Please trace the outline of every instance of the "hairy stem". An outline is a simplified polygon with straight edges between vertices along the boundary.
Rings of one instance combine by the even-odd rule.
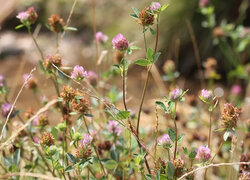
[[[212,123],[212,112],[210,112],[210,118],[209,125],[209,129],[208,142],[208,148],[210,148],[211,135]]]
[[[125,63],[125,59],[121,60],[123,61],[123,78],[122,76],[123,80],[123,102],[125,110],[127,111],[126,98],[126,70]]]
[[[44,56],[43,53],[36,40],[32,33],[30,28],[28,28],[28,32],[32,38],[33,42],[35,43],[35,45],[39,52],[42,59],[43,60],[44,60]]]
[[[174,161],[176,159],[177,149],[178,134],[176,120],[176,112],[177,102],[175,102],[174,111],[173,120],[174,118],[175,132],[175,141],[174,156]]]

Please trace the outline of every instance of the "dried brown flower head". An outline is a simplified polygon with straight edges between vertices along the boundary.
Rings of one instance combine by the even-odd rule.
[[[51,133],[46,132],[45,131],[40,139],[40,144],[43,146],[49,146],[54,145],[55,141],[54,143],[54,139]]]
[[[48,18],[49,22],[49,24],[51,31],[58,33],[64,30],[64,22],[62,18],[60,18],[60,16],[56,14],[52,14],[50,18]]]
[[[137,21],[138,24],[144,26],[144,27],[147,26],[153,25],[154,21],[154,15],[150,14],[147,10],[149,10],[149,8],[144,8],[144,9],[140,11],[138,20]]]
[[[222,125],[225,129],[230,130],[237,127],[237,123],[239,119],[240,115],[242,111],[241,112],[241,108],[237,108],[232,105],[233,104],[227,103],[224,106],[224,110],[222,116]]]

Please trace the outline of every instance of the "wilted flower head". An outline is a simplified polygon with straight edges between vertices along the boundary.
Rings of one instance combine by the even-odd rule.
[[[101,32],[97,32],[96,35],[96,39],[98,43],[104,43],[108,40],[108,36],[104,34]]]
[[[49,124],[48,118],[48,114],[46,113],[42,113],[44,114],[41,114],[35,118],[32,122],[32,125],[35,126],[39,126],[43,127]]]
[[[43,64],[44,68],[48,71],[51,71],[53,67],[52,63],[53,64],[58,67],[61,67],[62,65],[62,60],[60,55],[59,54],[55,54],[52,56],[50,55],[46,56],[45,61],[44,59]]]
[[[89,134],[85,134],[83,138],[82,138],[80,142],[82,146],[89,146],[91,143],[93,139],[93,137]]]
[[[6,85],[5,78],[3,75],[0,75],[0,88]]]
[[[79,91],[76,91],[74,99],[71,101],[72,107],[74,110],[82,114],[88,113],[87,112],[89,109],[89,101],[85,98],[85,94]]]
[[[200,0],[199,2],[199,6],[202,7],[208,6],[210,2],[210,0]]]
[[[141,10],[139,14],[139,17],[137,21],[138,24],[144,26],[144,27],[147,26],[153,25],[154,21],[154,15],[150,14],[147,10],[151,9],[150,8],[146,8],[142,10]]]
[[[122,131],[122,130],[118,122],[113,120],[114,121],[109,121],[108,124],[108,130],[109,132],[114,134],[118,136],[120,136],[120,135]]]
[[[34,24],[38,17],[38,16],[35,10],[34,11],[34,7],[31,7],[26,10],[28,11],[19,12],[17,16],[15,16],[19,19],[20,19],[21,22],[26,25]]]
[[[170,93],[170,99],[173,101],[178,100],[181,96],[183,92],[181,89],[175,88],[177,89],[175,89],[171,92]]]
[[[44,145],[48,146],[54,145],[54,139],[51,133],[46,132],[45,131],[40,139],[40,144],[44,146],[46,146]]]
[[[75,154],[77,158],[80,158],[85,159],[91,156],[92,152],[91,147],[89,146],[84,146],[80,145],[76,150],[76,153]]]
[[[7,117],[11,110],[12,106],[13,105],[9,103],[6,103],[2,104],[1,108],[2,112],[2,116],[6,118],[7,118]],[[14,111],[12,111],[10,115],[10,118],[13,118],[14,116]]]
[[[85,71],[83,67],[78,65],[76,65],[73,70],[71,74],[71,78],[78,80],[76,81],[81,81],[85,78],[89,76],[88,75],[87,71]]]
[[[158,138],[158,145],[163,146],[170,145],[170,138],[168,134],[164,134],[164,135]]]
[[[62,18],[60,18],[60,16],[56,14],[52,14],[50,18],[48,18],[49,22],[49,24],[51,31],[58,33],[64,30],[64,22]]]
[[[241,86],[236,84],[232,86],[231,91],[232,94],[237,95],[241,94],[242,90]]]
[[[213,95],[212,91],[204,89],[201,91],[200,99],[204,102],[207,103],[211,103],[213,99]]]
[[[227,103],[225,105],[224,103],[224,108],[222,116],[222,125],[225,129],[230,130],[237,127],[237,123],[239,119],[241,112],[242,112],[240,108],[237,108],[232,105],[233,104]]]
[[[71,101],[75,96],[75,89],[74,89],[70,86],[63,86],[62,91],[60,94],[60,95],[63,99],[65,101]]]
[[[96,73],[93,71],[88,71],[88,80],[89,82],[92,86],[96,86],[97,85],[97,81],[98,77]]]
[[[196,156],[196,160],[197,159],[200,161],[206,162],[207,161],[211,158],[211,151],[208,147],[202,146],[201,145],[198,149]]]
[[[181,158],[175,158],[177,159],[172,159],[171,161],[174,167],[175,167],[174,176],[176,178],[180,177],[183,173],[184,171],[185,166],[184,168],[185,165],[184,162]]]
[[[120,33],[115,37],[114,37],[112,41],[113,47],[119,51],[123,51],[127,49],[129,44],[129,43],[125,37],[121,34]]]
[[[158,2],[152,2],[150,7],[151,11],[160,11],[161,7],[161,4]]]

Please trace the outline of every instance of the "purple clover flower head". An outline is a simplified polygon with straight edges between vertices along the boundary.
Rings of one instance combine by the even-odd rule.
[[[158,138],[158,145],[162,146],[169,145],[170,145],[170,138],[168,134],[164,134],[164,135]]]
[[[178,97],[179,99],[182,94],[182,90],[177,88],[173,90],[170,94],[170,99],[173,101],[178,100]]]
[[[34,126],[38,126],[39,124],[39,116],[36,116],[34,120],[32,122],[33,127]]]
[[[71,78],[75,79],[79,81],[82,81],[83,79],[88,77],[88,75],[87,71],[85,71],[83,67],[78,65],[77,64],[74,68],[72,73],[71,74]]]
[[[0,88],[5,86],[6,85],[5,78],[3,75],[0,75]]]
[[[90,136],[94,138],[97,136],[97,131],[95,130],[91,130],[93,129],[89,130]]]
[[[28,20],[29,16],[29,14],[27,12],[23,11],[21,13],[20,11],[16,17],[17,18],[22,22]]]
[[[97,32],[96,35],[96,39],[98,43],[104,43],[108,40],[108,36],[104,34],[101,32]]]
[[[161,7],[161,4],[158,2],[152,2],[150,7],[151,11],[154,11],[152,12],[156,11],[160,11]]]
[[[82,146],[89,146],[91,143],[93,139],[93,138],[90,134],[86,133],[88,134],[85,134],[83,138],[82,138],[80,142]]]
[[[116,50],[121,51],[127,50],[129,43],[127,40],[123,35],[119,33],[116,37],[113,38],[112,42],[113,46]]]
[[[213,95],[212,91],[204,89],[201,91],[201,96],[200,96],[204,102],[209,103],[213,100]]]
[[[40,138],[36,136],[35,137],[34,135],[33,140],[36,144],[39,144],[40,142]]]
[[[232,86],[231,91],[232,94],[237,95],[241,94],[242,90],[241,86],[236,84]]]
[[[2,104],[1,108],[2,112],[2,116],[6,118],[7,118],[8,115],[11,110],[12,106],[13,105],[9,103],[6,103]],[[12,111],[11,115],[10,113],[10,118],[13,118],[14,116],[14,111]]]
[[[208,6],[210,2],[210,0],[200,0],[199,2],[199,6],[202,7]]]
[[[208,147],[202,146],[201,145],[198,149],[196,156],[196,160],[197,159],[200,161],[206,162],[207,161],[211,158],[211,151]]]
[[[114,121],[109,121],[108,124],[108,130],[109,132],[118,136],[120,136],[120,135],[122,131],[121,127],[120,127],[118,122],[113,120]]]

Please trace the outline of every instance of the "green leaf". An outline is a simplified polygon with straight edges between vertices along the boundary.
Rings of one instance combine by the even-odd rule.
[[[112,146],[111,151],[110,149],[110,154],[111,158],[117,162],[119,162],[119,153],[115,147],[116,146]]]
[[[158,105],[166,114],[168,112],[166,107],[165,104],[159,101],[156,101],[156,105]]]
[[[230,134],[230,131],[226,131],[223,136],[224,141],[228,141],[227,140]]]
[[[144,28],[142,33],[145,34],[143,33],[147,32],[148,28]]]
[[[188,155],[188,151],[186,147],[182,147],[183,149],[184,154],[187,155]]]
[[[140,13],[138,9],[134,7],[132,8],[136,16],[139,17],[139,13]]]
[[[65,169],[65,172],[69,172],[74,171],[73,167],[70,165]]]
[[[66,27],[63,29],[67,30],[72,31],[77,31],[78,29],[74,27]]]
[[[88,113],[87,113],[85,114],[84,115],[84,116],[89,117],[93,117],[93,115]]]
[[[177,142],[180,143],[185,135],[184,134],[180,134],[179,136],[178,134]]]
[[[149,61],[150,59],[151,63],[153,60],[154,50],[152,48],[148,48],[146,56]]]
[[[114,160],[110,160],[112,159],[109,160],[105,162],[104,161],[104,165],[107,169],[111,170],[114,170],[116,168],[117,164],[118,163]]]
[[[133,50],[140,50],[141,48],[137,46],[133,45],[135,46],[130,46],[130,49]]]
[[[57,140],[58,135],[58,131],[54,126],[53,128],[52,126],[51,133],[55,140]]]
[[[176,134],[175,131],[170,128],[168,130],[168,134],[170,138],[174,143],[175,141]]]
[[[67,157],[71,163],[76,164],[77,160],[72,154],[68,153],[66,153]]]
[[[131,14],[129,15],[137,20],[138,18],[136,14]]]
[[[161,11],[164,11],[169,5],[164,4],[161,8]]]
[[[189,153],[189,157],[190,159],[194,159],[195,158],[197,153],[195,149],[193,147]]]
[[[172,179],[174,175],[175,169],[174,165],[169,161],[166,163],[168,163],[167,170],[167,177],[170,179]]]
[[[158,52],[154,54],[153,57],[153,61],[156,62],[161,54],[161,52]]]
[[[129,117],[130,113],[130,111],[119,111],[116,116],[117,118],[117,119],[121,120],[126,119]]]
[[[18,166],[20,162],[20,156],[21,150],[19,149],[17,149],[14,154],[13,161],[16,166]]]
[[[22,24],[19,25],[15,27],[16,30],[21,28],[25,26]]]
[[[139,59],[135,61],[135,64],[142,66],[147,66],[152,63],[146,59]]]
[[[155,35],[155,31],[151,28],[150,27],[150,31],[152,35]]]

